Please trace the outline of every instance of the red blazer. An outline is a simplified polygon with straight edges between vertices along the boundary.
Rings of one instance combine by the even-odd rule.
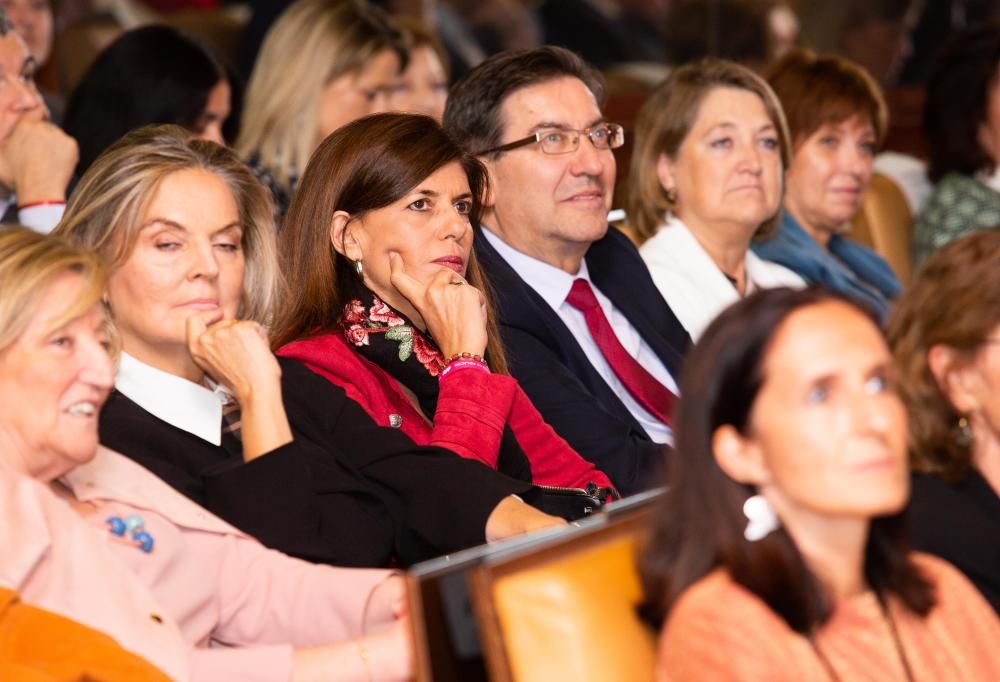
[[[508,376],[471,370],[454,371],[441,381],[436,412],[432,424],[414,407],[395,379],[377,365],[357,353],[338,331],[286,344],[277,351],[279,355],[297,360],[344,389],[348,397],[359,403],[379,425],[398,427],[418,445],[433,445],[449,449],[463,457],[479,461],[496,470],[500,440],[505,424],[509,424],[516,438],[529,460],[534,484],[584,488],[591,481],[602,487],[611,486],[610,479],[568,445],[543,419],[515,380]],[[397,415],[397,424],[391,424],[391,415]]]

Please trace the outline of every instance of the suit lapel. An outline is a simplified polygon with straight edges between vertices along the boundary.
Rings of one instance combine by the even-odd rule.
[[[480,233],[474,243],[479,261],[484,269],[494,291],[494,297],[501,326],[521,330],[535,337],[545,346],[557,354],[561,362],[590,392],[607,412],[630,424],[640,433],[645,433],[640,424],[592,365],[568,327],[537,292],[526,284]],[[517,348],[507,344],[508,355],[516,361]]]
[[[588,251],[586,259],[591,279],[597,286],[625,316],[667,368],[675,380],[679,380],[684,354],[691,342],[689,336],[656,287],[638,251],[625,235],[612,226],[605,237],[594,243]]]

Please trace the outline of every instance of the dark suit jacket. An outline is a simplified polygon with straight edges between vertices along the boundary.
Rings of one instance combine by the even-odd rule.
[[[548,423],[578,452],[607,474],[622,494],[630,494],[661,485],[665,447],[651,441],[642,427],[591,364],[570,331],[539,294],[523,281],[484,237],[475,239],[476,254],[495,293],[502,339],[507,352],[511,372]],[[678,380],[684,354],[691,340],[657,289],[635,246],[619,230],[610,227],[607,235],[589,248],[585,261],[592,281],[622,312],[671,373]]]
[[[419,447],[396,429],[379,427],[342,389],[293,360],[280,359],[284,402],[295,441],[244,464],[240,441],[228,433],[218,447],[155,417],[115,390],[100,415],[100,440],[105,445],[139,462],[184,494],[268,546],[307,560],[346,566],[387,566],[394,559],[406,565],[485,542],[485,522],[501,499],[511,494],[530,495],[531,485],[506,477],[478,463],[434,447]]]
[[[1000,498],[983,476],[974,468],[960,482],[950,483],[936,476],[925,474],[913,474],[909,510],[913,548],[936,555],[948,561],[964,573],[1000,615],[1000,516]]]

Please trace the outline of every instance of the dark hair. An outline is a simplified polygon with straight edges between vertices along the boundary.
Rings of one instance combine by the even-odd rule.
[[[947,346],[964,358],[973,358],[1000,321],[1000,268],[997,263],[1000,252],[1000,226],[993,229],[968,235],[946,245],[929,257],[895,306],[887,331],[896,366],[900,394],[910,413],[909,429],[912,466],[917,470],[938,475],[950,481],[962,480],[972,465],[971,444],[955,437],[955,428],[961,414],[955,409],[933,375],[928,364],[929,349],[937,345]]]
[[[766,78],[781,102],[785,114],[793,144],[796,148],[825,124],[838,124],[856,115],[867,118],[873,127],[878,144],[884,139],[888,123],[888,112],[879,86],[867,71],[856,63],[832,53],[820,55],[805,49],[793,49],[769,68]]]
[[[573,52],[560,47],[546,46],[532,49],[508,51],[493,56],[478,65],[458,81],[449,93],[443,118],[445,130],[465,149],[473,153],[501,145],[504,123],[501,119],[501,108],[507,97],[517,90],[564,77],[578,78],[593,94],[599,106],[604,107],[604,82],[601,74]]]
[[[82,175],[100,153],[127,132],[148,124],[174,124],[193,130],[204,110],[211,91],[221,80],[229,80],[226,70],[207,48],[195,39],[171,27],[154,25],[126,32],[100,53],[71,95],[65,113],[63,127],[77,141],[79,148],[78,175]]]
[[[936,182],[949,173],[972,175],[979,171],[993,172],[996,160],[979,143],[979,130],[987,118],[988,99],[990,90],[1000,76],[1000,25],[993,24],[959,34],[953,37],[934,62],[928,81],[923,123],[929,150],[928,174],[931,180]]]
[[[749,62],[767,63],[771,52],[771,33],[768,22],[769,4],[744,0],[719,0],[710,3],[703,0],[671,0],[665,23],[665,42],[669,64],[682,65],[707,57],[713,57],[735,61],[745,65]]]
[[[339,209],[357,218],[399,200],[435,171],[451,163],[459,163],[464,170],[472,193],[471,225],[478,225],[488,185],[488,173],[480,161],[464,152],[431,117],[413,114],[387,113],[365,117],[340,128],[324,140],[312,156],[294,196],[279,237],[279,253],[288,282],[288,292],[294,292],[279,313],[272,339],[275,348],[316,333],[334,328],[345,304],[342,293],[349,290],[349,278],[356,277],[351,262],[334,249],[328,234],[331,217]],[[506,363],[492,312],[491,292],[473,251],[470,255],[466,279],[485,294],[488,310],[488,354],[491,367],[505,374]]]
[[[764,366],[771,344],[785,321],[798,310],[835,300],[854,308],[877,324],[872,314],[841,294],[815,287],[799,290],[781,288],[758,291],[727,309],[710,324],[686,360],[681,383],[681,399],[676,417],[675,452],[668,462],[670,488],[655,519],[648,546],[640,565],[646,596],[642,615],[658,625],[687,588],[718,566],[727,569],[732,579],[759,597],[795,631],[807,634],[829,617],[832,607],[818,580],[810,570],[789,534],[782,527],[752,544],[742,536],[746,521],[741,507],[754,492],[754,487],[733,481],[722,470],[713,455],[712,440],[716,429],[727,424],[746,434],[754,402],[765,381]],[[934,603],[930,585],[908,558],[904,512],[872,520],[865,557],[865,574],[868,584],[882,597],[891,592],[913,611],[924,615]]]

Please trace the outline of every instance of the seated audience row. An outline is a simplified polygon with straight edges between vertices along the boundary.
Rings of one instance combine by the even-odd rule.
[[[189,138],[186,131],[170,126],[144,128],[129,134],[105,152],[81,179],[56,233],[97,252],[110,269],[106,300],[122,351],[114,389],[101,415],[101,443],[138,461],[184,494],[275,549],[314,561],[355,566],[409,564],[531,527],[555,523],[511,495],[531,496],[531,469],[519,481],[435,448],[418,448],[402,433],[380,428],[344,392],[298,363],[274,358],[262,326],[270,323],[279,290],[272,208],[264,188],[229,148]]]

